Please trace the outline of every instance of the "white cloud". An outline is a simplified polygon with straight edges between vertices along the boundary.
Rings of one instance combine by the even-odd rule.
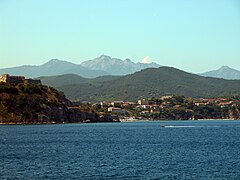
[[[147,64],[151,63],[151,57],[147,56],[146,56],[142,59],[141,63]]]

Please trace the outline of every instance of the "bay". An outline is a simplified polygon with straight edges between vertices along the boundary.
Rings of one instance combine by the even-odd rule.
[[[85,124],[65,124],[43,125],[0,125],[0,175],[1,179],[240,179],[240,121],[211,120],[207,121],[164,121],[142,122],[107,123]]]

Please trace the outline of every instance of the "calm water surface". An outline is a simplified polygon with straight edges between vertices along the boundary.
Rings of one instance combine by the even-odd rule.
[[[3,179],[240,179],[240,121],[158,121],[154,122],[111,123],[87,124],[40,125],[0,125],[0,178]]]

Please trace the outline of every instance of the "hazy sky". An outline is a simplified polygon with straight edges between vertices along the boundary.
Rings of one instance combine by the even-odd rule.
[[[218,68],[223,65],[227,65],[236,69],[240,70],[240,0],[0,0],[0,68],[29,64],[37,65],[42,64],[53,58],[61,59],[76,63],[80,63],[85,60],[92,59],[103,54],[124,59],[129,58],[135,62],[142,61],[147,55],[154,61],[162,65],[172,66],[186,71],[195,72],[201,72]]]

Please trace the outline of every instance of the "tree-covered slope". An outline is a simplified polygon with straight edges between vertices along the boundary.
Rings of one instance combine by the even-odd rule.
[[[240,92],[240,80],[227,80],[215,78],[204,77],[197,75],[185,72],[174,68],[168,67],[161,67],[159,68],[151,68],[140,71],[135,73],[131,75],[127,75],[122,77],[117,77],[113,79],[106,81],[89,80],[79,84],[70,85],[70,84],[59,86],[57,88],[64,92],[68,98],[72,99],[89,100],[95,101],[96,100],[118,99],[127,100],[135,100],[142,97],[156,97],[164,95],[182,95],[192,97],[210,97],[223,96],[232,94],[236,94]]]
[[[65,75],[53,76],[44,76],[36,78],[37,79],[41,80],[42,83],[46,85],[52,86],[53,87],[57,87],[69,85],[75,85],[85,83],[102,83],[107,81],[111,81],[119,78],[122,76],[110,76],[112,75],[101,76],[91,79],[82,77],[78,75],[74,74],[63,74]]]
[[[75,74],[64,74],[66,75],[52,76],[43,76],[36,79],[42,80],[41,81],[42,83],[46,85],[51,85],[52,87],[56,87],[64,85],[80,84],[83,83],[88,82],[88,79]]]
[[[85,119],[91,122],[95,122],[99,121],[99,116],[90,109],[82,109],[81,107],[73,106],[71,102],[66,98],[63,93],[59,92],[53,88],[45,86],[33,84],[16,84],[0,83],[0,123],[26,124],[45,123],[53,123],[51,122],[60,123],[64,122],[68,123],[77,122],[83,122]]]

